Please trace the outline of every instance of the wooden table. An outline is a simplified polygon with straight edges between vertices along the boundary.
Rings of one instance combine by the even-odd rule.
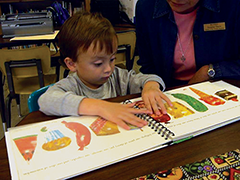
[[[193,138],[190,140],[161,149],[130,159],[117,163],[111,165],[73,178],[74,179],[82,179],[80,180],[93,179],[103,180],[112,179],[119,179],[124,180],[129,179],[154,172],[167,169],[178,166],[183,165],[212,156],[233,150],[240,149],[240,121],[230,124],[226,126]],[[4,138],[0,142],[0,178],[5,180],[10,179],[10,172],[7,155],[5,143]],[[21,125],[49,120],[57,118],[56,116],[47,116],[39,111],[37,111],[29,114],[18,124]],[[109,101],[115,102],[119,102],[132,98],[139,97],[139,93],[134,95],[130,95],[109,99]],[[227,81],[236,85],[240,88],[240,81]]]

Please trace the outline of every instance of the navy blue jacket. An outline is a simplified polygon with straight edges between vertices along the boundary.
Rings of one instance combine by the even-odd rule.
[[[240,79],[240,0],[200,0],[196,19],[193,30],[193,34],[195,57],[197,70],[203,66],[212,63],[216,72],[215,78],[225,78]],[[142,66],[140,70],[143,73],[153,73],[159,75],[164,81],[167,87],[174,86],[173,81],[173,63],[175,43],[176,43],[178,30],[175,22],[173,13],[169,5],[166,0],[138,0],[136,8],[136,22],[137,46],[140,58],[138,64]],[[225,22],[226,30],[204,31],[204,24],[221,23]]]

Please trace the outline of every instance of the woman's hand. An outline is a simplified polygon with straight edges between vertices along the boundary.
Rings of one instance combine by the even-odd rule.
[[[192,84],[201,82],[206,81],[210,79],[208,75],[208,71],[209,67],[208,65],[204,65],[206,66],[202,66],[195,74],[190,80],[188,83],[188,84]]]
[[[158,82],[152,81],[148,81],[144,86],[142,93],[142,98],[144,102],[147,109],[151,111],[151,115],[153,113],[157,115],[160,115],[162,110],[163,115],[167,113],[166,109],[164,105],[165,102],[169,104],[169,106],[172,106],[172,104],[168,97],[161,91],[159,86],[160,86]],[[159,109],[160,107],[161,111]]]

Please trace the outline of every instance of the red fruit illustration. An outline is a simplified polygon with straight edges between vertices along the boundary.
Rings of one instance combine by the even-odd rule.
[[[21,137],[13,139],[18,149],[26,161],[30,161],[32,159],[37,143],[37,135],[31,135],[29,136]]]
[[[160,115],[154,114],[150,114],[151,117],[158,122],[168,123],[166,122],[170,121],[171,118],[170,117],[168,114],[162,114],[162,112]],[[137,101],[136,104],[139,108],[145,108],[145,105],[143,101],[141,100],[142,101]],[[159,111],[161,112],[161,110]]]
[[[83,125],[79,123],[74,122],[70,122],[62,121],[63,124],[65,124],[65,126],[71,130],[76,133],[76,140],[79,147],[79,150],[84,150],[84,147],[88,145],[90,143],[91,139],[91,134],[87,127],[86,127]]]

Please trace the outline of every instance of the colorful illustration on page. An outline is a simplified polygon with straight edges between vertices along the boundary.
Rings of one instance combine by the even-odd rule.
[[[72,122],[70,122],[62,121],[63,124],[65,124],[65,126],[71,130],[76,133],[76,141],[79,147],[78,151],[79,150],[84,150],[84,147],[90,144],[91,138],[91,134],[88,128],[80,123]]]
[[[183,118],[181,117],[187,116],[195,113],[190,109],[180,103],[175,101],[176,102],[172,102],[173,106],[172,107],[170,106],[166,103],[165,102],[165,106],[166,108],[168,113],[176,119],[179,118]]]
[[[196,99],[191,96],[184,94],[180,93],[176,93],[171,95],[174,96],[174,97],[184,101],[187,103],[193,108],[197,111],[200,112],[204,112],[208,110],[208,108],[202,103]]]
[[[226,102],[218,98],[211,95],[209,95],[201,91],[191,87],[189,88],[201,98],[199,99],[210,105],[217,106],[217,105],[221,105],[225,103]]]
[[[19,137],[12,140],[15,142],[15,143],[19,151],[23,157],[26,161],[30,161],[32,158],[35,151],[35,150],[37,143],[37,135],[33,134],[35,135],[23,136],[25,137]]]
[[[224,90],[219,91],[214,94],[228,101],[229,100],[236,101],[237,102],[238,101],[237,96],[237,95],[229,91],[224,89]]]
[[[110,135],[120,133],[120,132],[117,125],[114,123],[110,121],[108,121],[100,117],[96,119],[90,126],[91,130],[98,136]]]
[[[149,114],[149,116],[151,116],[155,121],[163,123],[168,123],[166,122],[170,121],[171,118],[170,117],[168,114],[162,114],[162,113],[159,115],[153,114]],[[143,101],[141,100],[142,101],[138,101],[136,102],[136,106],[138,106],[140,108],[145,108],[145,105]]]
[[[52,130],[45,133],[45,142],[42,146],[42,150],[43,149],[47,151],[53,151],[61,149],[66,147],[71,144],[71,140],[70,138],[65,136],[58,130]],[[48,131],[44,128],[43,127],[41,131],[43,132]]]

